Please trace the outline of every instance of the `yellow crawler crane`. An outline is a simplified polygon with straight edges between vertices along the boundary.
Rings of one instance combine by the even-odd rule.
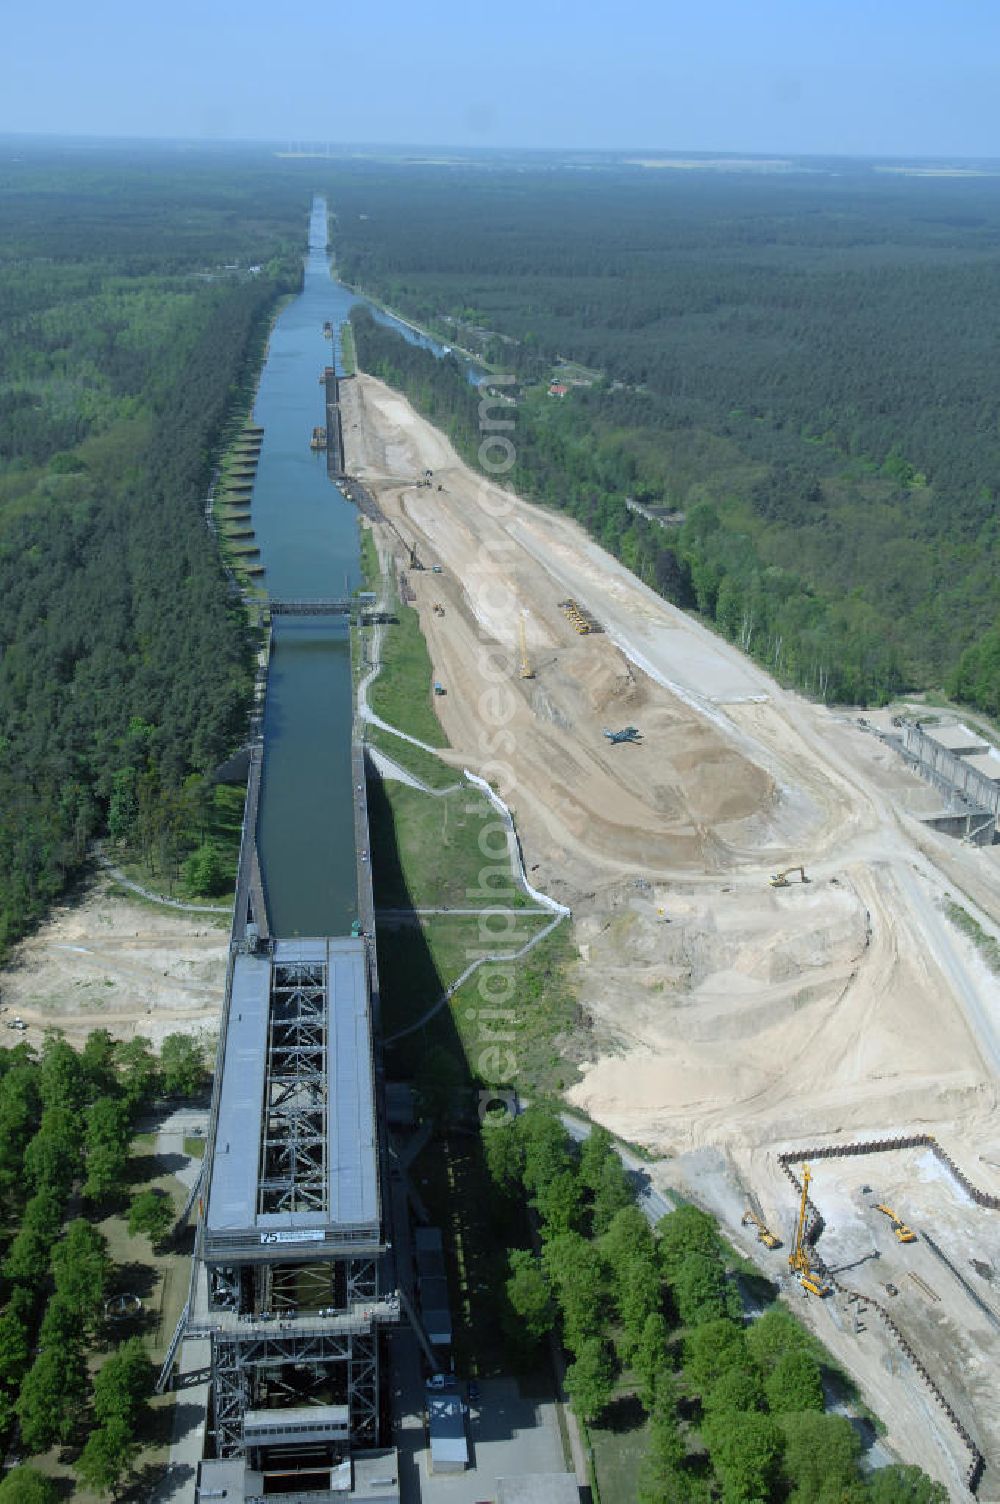
[[[829,1286],[825,1285],[818,1274],[813,1272],[804,1238],[808,1195],[808,1188],[812,1177],[808,1164],[802,1164],[802,1193],[793,1249],[788,1260],[790,1268],[806,1291],[820,1298],[827,1296],[830,1292]]]
[[[520,654],[520,666],[519,673],[521,679],[533,679],[535,675],[528,654],[525,622],[523,612],[518,621]]]
[[[910,1227],[905,1224],[892,1208],[885,1204],[879,1203],[876,1208],[890,1219],[895,1236],[900,1243],[911,1243],[917,1241],[917,1236]]]

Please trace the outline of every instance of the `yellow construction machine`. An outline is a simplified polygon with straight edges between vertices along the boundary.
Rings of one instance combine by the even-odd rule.
[[[804,1289],[809,1293],[821,1298],[830,1294],[830,1287],[824,1284],[819,1274],[813,1271],[804,1237],[807,1208],[808,1188],[812,1177],[808,1164],[802,1164],[802,1188],[800,1206],[793,1249],[789,1256],[789,1266]]]
[[[895,1236],[900,1243],[911,1243],[917,1241],[917,1236],[910,1227],[905,1224],[892,1208],[885,1204],[877,1203],[875,1208],[890,1219]]]
[[[520,679],[531,679],[535,677],[528,653],[524,614],[518,618],[520,657]]]
[[[789,877],[797,872],[799,873],[801,882],[805,884],[809,882],[804,866],[791,867],[770,876],[770,885],[776,888],[789,886]]]
[[[742,1222],[743,1226],[752,1225],[755,1229],[758,1241],[770,1249],[775,1249],[781,1247],[781,1240],[767,1228],[761,1216],[751,1205],[743,1215]]]

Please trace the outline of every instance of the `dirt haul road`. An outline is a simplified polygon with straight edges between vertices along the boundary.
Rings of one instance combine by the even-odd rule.
[[[991,934],[1000,936],[999,852],[967,848],[933,833],[916,818],[938,806],[934,793],[852,720],[790,694],[734,649],[655,595],[569,521],[517,499],[460,463],[448,441],[387,386],[363,375],[342,388],[348,466],[371,486],[392,526],[376,528],[380,551],[405,569],[411,543],[426,569],[407,571],[437,677],[448,692],[433,701],[460,763],[497,780],[513,808],[534,882],[574,909],[579,994],[594,1026],[571,1101],[624,1136],[692,1164],[694,1192],[705,1165],[718,1177],[714,1206],[738,1234],[745,1189],[773,1184],[776,1153],[803,1143],[932,1130],[975,1182],[1000,1191],[1000,1135],[995,1114],[1000,1056],[1000,985],[941,906],[953,897]],[[940,1449],[928,1451],[925,1423],[893,1393],[914,1456],[941,1473]],[[558,604],[569,597],[593,615],[604,631],[580,636]],[[772,889],[769,874],[802,861],[810,881]],[[969,1211],[981,1243],[998,1243],[997,1214]],[[611,746],[602,730],[639,726],[643,744]],[[524,627],[533,678],[519,677],[519,620]]]

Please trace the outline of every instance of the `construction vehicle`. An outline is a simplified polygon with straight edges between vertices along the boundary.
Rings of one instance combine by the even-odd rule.
[[[583,610],[573,598],[568,598],[558,603],[560,607],[565,613],[570,623],[580,635],[587,635],[600,629],[595,619],[588,613]]]
[[[409,545],[409,567],[416,572],[423,571],[424,567],[419,559],[415,545]]]
[[[802,1165],[802,1186],[800,1206],[795,1234],[794,1245],[788,1259],[789,1267],[807,1293],[823,1298],[830,1293],[829,1286],[825,1285],[818,1273],[813,1271],[804,1237],[807,1210],[808,1190],[811,1179],[811,1172],[807,1164]]]
[[[436,696],[442,696],[446,694],[445,686],[439,681],[434,681],[433,686],[433,691]]]
[[[432,607],[434,614],[440,617],[445,617],[445,609],[440,602],[434,602]]]
[[[612,744],[627,743],[641,743],[641,734],[638,728],[630,726],[617,730],[612,730],[608,728],[603,728],[603,734]]]
[[[888,1217],[892,1225],[893,1232],[900,1243],[911,1243],[917,1241],[917,1236],[910,1227],[905,1224],[892,1208],[885,1204],[879,1202],[875,1208]]]
[[[520,663],[519,674],[521,679],[529,680],[535,677],[528,654],[525,622],[523,614],[519,617],[518,626],[519,631]]]
[[[776,888],[789,886],[789,877],[795,873],[799,872],[801,883],[805,884],[809,882],[804,866],[800,865],[772,874],[770,878],[770,885]]]
[[[743,1226],[752,1225],[755,1229],[758,1241],[770,1249],[775,1249],[781,1246],[781,1240],[767,1228],[762,1217],[751,1205],[745,1212],[741,1220]]]

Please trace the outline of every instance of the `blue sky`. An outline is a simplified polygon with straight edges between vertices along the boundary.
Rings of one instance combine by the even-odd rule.
[[[488,146],[637,147],[764,152],[1000,156],[1000,5],[993,0],[634,0],[614,6],[606,0],[508,0],[488,5],[469,0],[303,0],[295,6],[255,0],[46,0],[8,0],[3,19],[4,83],[0,95],[0,131],[52,133]]]

